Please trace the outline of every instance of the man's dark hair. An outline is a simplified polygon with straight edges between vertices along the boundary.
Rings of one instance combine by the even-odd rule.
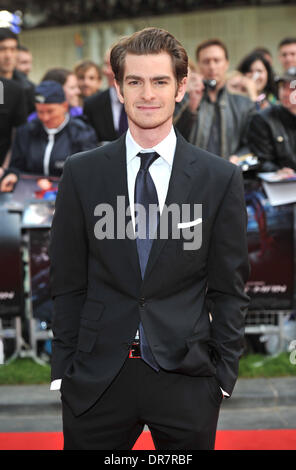
[[[166,30],[150,27],[134,33],[130,36],[124,37],[115,44],[111,49],[110,60],[111,66],[117,82],[122,85],[124,73],[124,66],[126,54],[142,55],[153,54],[158,54],[164,52],[168,53],[172,60],[173,70],[177,83],[180,84],[183,78],[187,76],[188,70],[188,57],[186,51],[178,40]]]
[[[58,82],[62,85],[64,85],[70,75],[75,75],[74,71],[63,68],[52,68],[47,71],[43,77],[41,81],[41,82],[49,80]]]
[[[272,57],[272,53],[271,52],[268,48],[259,46],[260,47],[256,47],[252,52],[255,53],[259,53],[263,55],[267,55],[271,57]]]
[[[14,39],[18,42],[17,43],[19,42],[18,37],[15,33],[14,33],[8,28],[0,28],[0,42],[1,42],[7,39]]]
[[[278,50],[279,49],[284,46],[286,45],[295,44],[296,44],[296,37],[287,37],[282,40],[281,41],[278,46]]]
[[[30,52],[29,48],[25,47],[27,46],[21,45],[19,44],[17,48],[19,50],[17,51],[27,52],[29,53]]]
[[[97,65],[94,61],[86,59],[80,62],[75,66],[74,71],[77,76],[81,74],[83,75],[87,70],[91,68],[95,68],[97,72],[98,78],[101,79],[102,77],[101,70],[98,64]]]
[[[224,42],[219,39],[215,38],[211,39],[209,39],[202,42],[197,46],[196,51],[196,59],[198,62],[199,58],[200,51],[211,46],[218,46],[223,49],[223,50],[225,54],[225,57],[228,61],[229,57],[228,50]]]

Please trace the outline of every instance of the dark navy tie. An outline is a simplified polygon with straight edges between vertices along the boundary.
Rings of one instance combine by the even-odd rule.
[[[159,219],[158,202],[157,192],[149,170],[150,165],[160,156],[155,152],[139,153],[141,161],[141,165],[136,178],[135,187],[135,204],[140,204],[144,208],[138,211],[136,206],[136,232],[137,236],[136,240],[142,278],[144,278],[145,271],[153,241],[153,237],[157,229]],[[159,368],[154,358],[146,338],[141,321],[139,327],[141,356],[145,362],[149,364],[154,369],[158,371]],[[153,209],[149,211],[149,205],[153,205]]]

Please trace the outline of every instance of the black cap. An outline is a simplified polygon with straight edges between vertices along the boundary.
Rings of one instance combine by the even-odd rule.
[[[62,85],[57,82],[52,80],[50,80],[41,82],[36,88],[35,91],[35,103],[62,103],[66,101],[65,94]]]

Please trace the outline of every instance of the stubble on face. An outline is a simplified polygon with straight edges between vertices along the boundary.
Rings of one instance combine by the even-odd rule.
[[[139,55],[129,54],[126,55],[123,81],[122,85],[116,84],[117,93],[121,102],[124,103],[128,118],[131,132],[138,132],[153,131],[158,132],[160,136],[170,131],[175,107],[175,103],[181,101],[184,95],[186,80],[178,86],[173,70],[172,59],[166,52],[156,54]]]

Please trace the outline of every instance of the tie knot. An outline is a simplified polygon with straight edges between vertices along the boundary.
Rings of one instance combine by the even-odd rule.
[[[136,155],[140,157],[141,163],[140,170],[148,171],[149,168],[152,163],[158,158],[159,158],[159,154],[156,152],[140,152]]]

